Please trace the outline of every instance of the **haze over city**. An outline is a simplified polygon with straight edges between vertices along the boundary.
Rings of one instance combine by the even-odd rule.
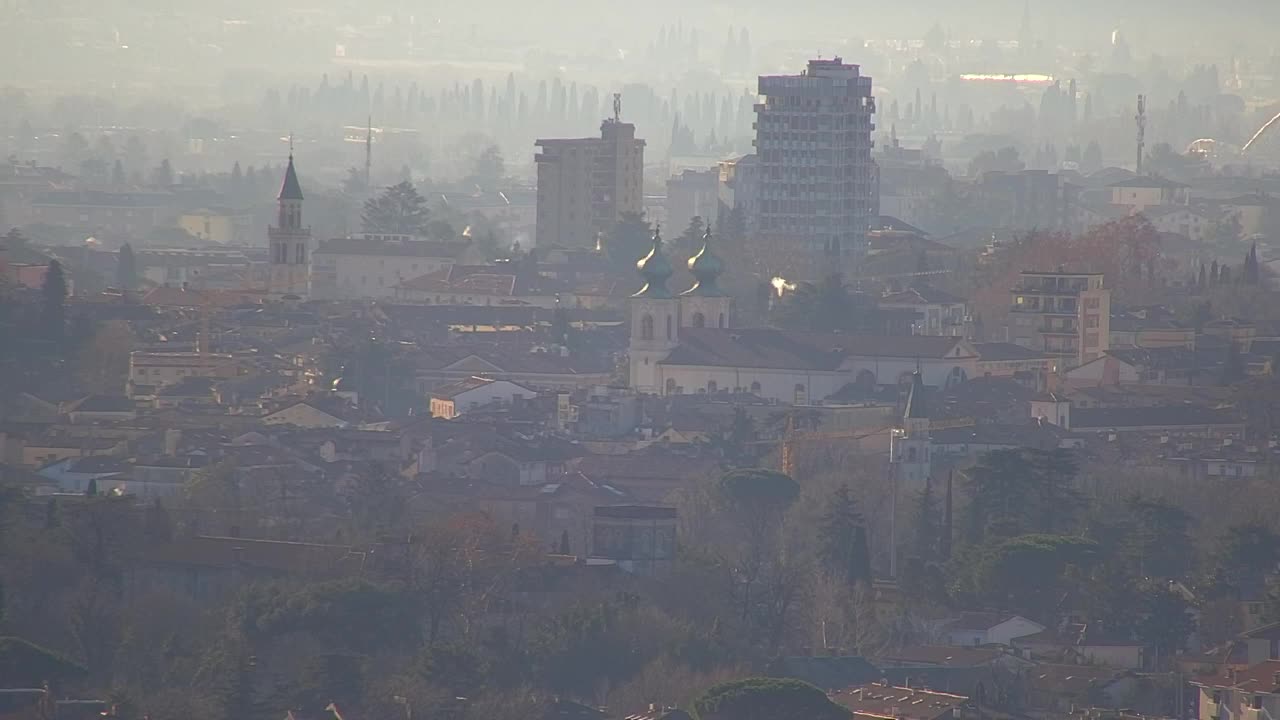
[[[1266,720],[1280,710],[1280,57],[1277,2],[975,0],[971,2],[543,2],[0,0],[0,720],[1109,720]]]

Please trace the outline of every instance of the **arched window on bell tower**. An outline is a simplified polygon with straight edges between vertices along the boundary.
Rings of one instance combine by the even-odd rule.
[[[641,322],[640,336],[642,340],[652,340],[654,337],[654,319],[652,315],[647,314],[642,317]]]

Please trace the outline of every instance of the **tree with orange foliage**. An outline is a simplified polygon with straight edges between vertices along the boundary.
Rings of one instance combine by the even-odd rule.
[[[1074,236],[1064,232],[1033,231],[1016,240],[976,281],[971,303],[974,310],[988,328],[1004,326],[1009,306],[1009,290],[1015,287],[1022,272],[1062,270],[1077,272],[1102,272],[1105,276],[1105,284],[1118,299],[1131,298],[1156,286],[1168,264],[1161,251],[1159,233],[1143,215],[1132,215],[1093,227],[1085,233]]]

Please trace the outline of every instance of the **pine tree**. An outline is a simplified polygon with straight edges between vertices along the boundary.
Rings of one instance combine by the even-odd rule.
[[[1202,290],[1206,289],[1208,285],[1207,276],[1207,270],[1205,265],[1201,264],[1200,266],[1196,285],[1197,289]]]
[[[426,201],[418,192],[411,182],[405,181],[387,189],[380,195],[365,202],[362,215],[362,225],[365,232],[389,233],[422,236],[426,236],[429,217]]]
[[[938,503],[931,481],[927,479],[924,489],[917,495],[913,513],[914,541],[912,550],[914,555],[925,562],[933,561],[938,555],[941,532]]]
[[[818,530],[819,540],[819,554],[830,575],[844,579],[851,584],[870,581],[869,550],[863,518],[859,512],[849,487],[846,482],[838,488],[829,500],[827,509],[820,521]]]
[[[98,488],[96,478],[91,478],[88,482],[84,493],[86,497],[94,497],[98,495]]]
[[[136,261],[134,253],[130,244],[126,242],[120,249],[117,266],[116,283],[120,290],[125,291],[133,289],[137,283]]]

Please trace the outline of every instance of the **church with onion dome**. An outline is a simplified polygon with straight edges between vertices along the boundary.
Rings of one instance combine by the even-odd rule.
[[[700,250],[688,260],[688,268],[695,280],[693,286],[677,295],[667,286],[674,270],[664,251],[660,230],[655,230],[651,251],[636,264],[644,286],[630,298],[631,335],[629,345],[630,386],[639,392],[668,394],[676,388],[667,388],[659,365],[680,345],[682,332],[690,328],[730,328],[731,297],[720,289],[719,280],[724,268],[723,261],[713,252],[713,233],[708,225]]]
[[[668,284],[674,272],[659,231],[655,231],[650,252],[636,264],[643,286],[630,299],[629,380],[635,392],[663,395],[690,394],[751,393],[765,400],[798,405],[819,404],[853,386],[910,385],[918,372],[919,382],[932,387],[948,387],[977,375],[979,354],[965,338],[936,336],[863,336],[835,333],[809,333],[782,327],[735,328],[732,312],[732,298],[719,286],[725,263],[714,251],[715,240],[709,227],[699,251],[687,262],[695,283],[684,292],[673,292]]]

